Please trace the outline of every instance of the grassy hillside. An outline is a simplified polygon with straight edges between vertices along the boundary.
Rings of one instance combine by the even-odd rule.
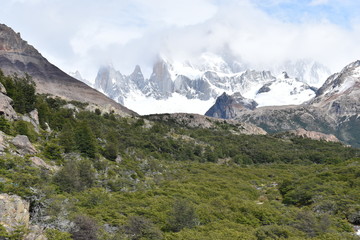
[[[7,94],[14,99],[14,106],[18,113],[24,115],[36,108],[39,114],[40,131],[36,132],[32,124],[22,121],[12,122],[1,118],[0,129],[9,136],[26,134],[38,151],[35,155],[54,167],[53,170],[34,166],[29,158],[33,155],[16,156],[11,145],[0,158],[0,192],[20,195],[31,203],[31,221],[46,228],[48,239],[351,239],[357,239],[351,224],[360,224],[360,190],[358,186],[360,171],[359,149],[348,148],[338,143],[331,143],[287,136],[251,136],[234,134],[230,125],[222,124],[213,129],[187,128],[168,121],[150,121],[145,118],[122,118],[110,113],[103,113],[98,109],[92,112],[86,110],[86,104],[66,101],[32,93],[32,85],[28,83],[29,79],[1,77],[0,81],[8,88],[14,88]],[[28,98],[24,102],[21,93]]]

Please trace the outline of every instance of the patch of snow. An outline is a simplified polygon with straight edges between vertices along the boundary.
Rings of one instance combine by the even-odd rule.
[[[204,101],[197,99],[189,99],[184,96],[180,95],[181,94],[174,93],[171,97],[165,100],[156,100],[155,98],[147,97],[143,95],[139,94],[137,96],[133,96],[124,100],[124,105],[129,108],[142,115],[145,115],[157,113],[196,113],[203,114],[215,103],[215,99]]]
[[[179,62],[176,62],[172,64],[172,68],[170,71],[171,76],[172,80],[175,80],[177,76],[182,75],[186,76],[187,77],[192,80],[200,78],[203,74],[203,72],[190,66]]]
[[[356,81],[352,78],[348,78],[347,80],[346,78],[346,81],[338,87],[334,89],[335,91],[335,89],[338,90],[339,93],[341,93],[345,91],[354,86],[354,85]]]
[[[258,107],[269,106],[293,105],[298,105],[315,97],[315,92],[308,88],[301,82],[297,81],[294,79],[284,79],[286,80],[275,81],[269,86],[271,90],[268,92],[261,93],[256,95],[253,99],[258,103]]]

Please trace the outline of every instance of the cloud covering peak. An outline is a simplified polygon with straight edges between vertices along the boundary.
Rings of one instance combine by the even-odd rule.
[[[244,0],[240,1],[228,0],[167,0],[124,0],[120,1],[110,0],[103,1],[87,0],[72,1],[14,0],[6,0],[1,10],[2,22],[21,32],[23,37],[42,52],[48,59],[67,71],[78,70],[90,80],[94,78],[99,66],[111,61],[115,67],[124,73],[130,73],[137,63],[144,69],[151,69],[153,63],[159,55],[182,61],[196,59],[204,52],[219,54],[230,52],[235,59],[246,62],[251,68],[265,69],[288,59],[310,58],[325,64],[333,71],[337,71],[343,66],[359,57],[360,23],[355,12],[360,10],[360,4],[345,0],[308,0],[304,1],[272,0]],[[342,9],[341,13],[335,9]]]

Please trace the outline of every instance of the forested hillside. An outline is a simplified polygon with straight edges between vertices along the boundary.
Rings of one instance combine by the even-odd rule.
[[[0,175],[0,193],[20,196],[30,203],[30,224],[41,229],[42,236],[50,240],[67,239],[235,239],[359,239],[355,234],[354,225],[360,225],[360,150],[340,144],[299,138],[289,134],[265,135],[244,135],[237,132],[236,127],[221,120],[212,128],[190,128],[171,121],[154,121],[147,117],[120,117],[111,112],[103,112],[99,109],[91,110],[86,103],[71,102],[45,95],[36,95],[34,85],[29,77],[7,77],[0,73],[0,81],[6,89],[6,95],[13,100],[12,105],[18,116],[15,120],[3,115],[0,119],[1,138]],[[27,225],[10,231],[3,222],[0,228],[0,239],[21,239],[32,231]],[[24,151],[13,140],[19,135],[27,135],[34,150]],[[37,110],[38,121],[31,121],[31,113]]]

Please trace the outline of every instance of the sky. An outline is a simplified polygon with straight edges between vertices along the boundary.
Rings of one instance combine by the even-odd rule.
[[[50,61],[66,72],[78,70],[89,82],[94,80],[99,67],[106,64],[111,64],[122,73],[129,74],[138,63],[146,74],[150,74],[153,63],[161,56],[174,60],[183,61],[196,58],[204,52],[211,52],[217,54],[230,53],[237,60],[246,62],[252,69],[263,70],[287,60],[302,59],[313,59],[329,67],[332,72],[340,71],[342,67],[360,58],[360,1],[352,0],[101,0],[1,0],[0,21],[20,33],[22,37],[37,49]]]

